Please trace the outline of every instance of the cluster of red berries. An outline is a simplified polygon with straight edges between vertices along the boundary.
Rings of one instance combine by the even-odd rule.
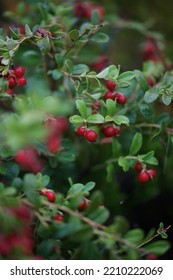
[[[104,128],[101,129],[103,130],[101,130],[103,134],[107,137],[119,137],[121,135],[122,129],[118,126],[108,126]]]
[[[8,83],[9,89],[13,89],[16,85],[23,86],[24,86],[28,83],[27,82],[24,76],[25,72],[25,68],[21,66],[18,67],[13,70],[9,70]]]
[[[106,100],[109,99],[116,100],[117,103],[123,105],[125,105],[127,101],[127,99],[125,95],[123,94],[118,93],[115,91],[117,86],[117,84],[115,82],[107,80],[109,81],[106,82],[106,86],[109,91],[106,92],[104,96],[105,101]]]
[[[32,229],[31,227],[32,219],[33,221],[31,212],[29,208],[25,206],[18,206],[15,208],[4,208],[4,213],[13,223],[19,225],[20,223],[20,226],[15,228],[14,227],[7,233],[8,232],[3,233],[3,227],[2,229],[0,225],[1,232],[0,235],[0,255],[4,257],[7,256],[14,256],[11,258],[15,258],[15,256],[19,256],[19,253],[23,255],[23,254],[29,256],[32,254],[34,245],[32,238]]]
[[[80,2],[76,2],[75,5],[75,16],[78,17],[86,18],[90,19],[94,11],[97,11],[98,12],[100,21],[102,21],[104,16],[105,12],[104,8],[100,6],[94,6],[92,3],[88,2],[83,2],[85,3]]]
[[[157,175],[157,173],[155,169],[148,169],[144,168],[142,164],[139,162],[137,162],[135,166],[135,169],[138,173],[139,171],[139,177],[138,175],[139,182],[143,183],[147,183],[150,180],[154,179]]]
[[[80,126],[77,130],[77,134],[82,137],[84,137],[90,142],[96,142],[98,138],[97,134],[94,130],[88,129],[87,130],[86,126]]]

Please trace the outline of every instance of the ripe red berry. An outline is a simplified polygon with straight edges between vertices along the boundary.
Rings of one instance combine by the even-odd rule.
[[[151,170],[147,170],[147,172],[149,175],[150,179],[154,179],[157,175],[157,173],[155,169],[149,169]]]
[[[85,136],[88,141],[92,142],[96,142],[98,138],[98,137],[95,131],[93,130],[87,130]]]
[[[158,256],[154,254],[149,254],[151,255],[148,255],[146,259],[149,260],[158,260]]]
[[[150,177],[147,171],[144,171],[140,173],[138,177],[139,181],[139,182],[143,183],[147,183],[150,179]]]
[[[23,77],[21,77],[17,79],[17,82],[19,86],[25,86],[27,83],[26,79]]]
[[[117,103],[122,105],[126,104],[127,100],[126,96],[123,94],[117,94],[116,101],[117,99]]]
[[[147,78],[148,84],[150,87],[154,86],[155,82],[154,78],[151,76],[150,76]]]
[[[7,92],[8,95],[13,95],[13,91],[10,89],[8,89]]]
[[[86,132],[86,127],[84,126],[80,126],[77,130],[77,134],[80,136],[84,136]]]
[[[106,83],[106,87],[111,91],[113,92],[115,89],[117,85],[115,82],[108,80]]]
[[[79,212],[80,211],[84,210],[88,207],[88,203],[86,199],[87,198],[84,198],[81,203],[78,207]]]
[[[114,136],[119,137],[120,136],[122,131],[120,127],[115,127],[114,130]]]
[[[49,202],[55,202],[56,198],[56,196],[54,192],[50,190],[48,190],[44,192],[44,194],[47,198]]]
[[[141,172],[143,168],[142,164],[139,162],[137,162],[135,166],[135,170],[139,172]]]
[[[64,220],[64,216],[61,214],[57,214],[54,218],[55,221],[59,222],[63,222]]]
[[[10,76],[8,79],[8,85],[10,89],[14,88],[15,87],[17,83],[14,77]]]
[[[25,68],[20,66],[15,69],[14,70],[14,75],[18,78],[24,77],[23,76],[25,72]]]
[[[104,98],[105,100],[110,99],[115,100],[117,96],[117,94],[115,92],[109,91],[105,93]]]
[[[113,126],[109,126],[104,129],[104,133],[106,137],[111,137],[115,135],[115,128]]]

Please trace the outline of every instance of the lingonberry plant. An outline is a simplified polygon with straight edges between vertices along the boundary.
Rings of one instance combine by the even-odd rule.
[[[142,229],[140,224],[134,227],[135,220],[130,222],[120,207],[126,207],[126,200],[132,199],[122,187],[120,178],[125,178],[126,189],[131,188],[137,202],[143,204],[143,199],[150,200],[159,193],[158,180],[162,168],[166,169],[173,134],[171,112],[165,113],[167,106],[171,107],[173,96],[173,78],[171,62],[166,58],[163,47],[163,43],[157,33],[148,30],[141,23],[131,24],[116,16],[116,21],[107,13],[106,8],[89,2],[67,1],[52,1],[29,4],[26,13],[24,5],[14,14],[7,13],[10,24],[2,29],[0,35],[0,108],[1,112],[0,123],[0,172],[1,176],[0,191],[0,258],[6,259],[156,259],[165,254],[171,246],[170,241],[165,240],[168,236],[170,224],[154,224],[150,230]],[[99,46],[109,45],[110,27],[122,29],[128,27],[141,33],[145,42],[141,54],[143,61],[141,68],[123,71],[119,65],[115,65]],[[166,154],[164,161],[163,146],[165,146]],[[161,147],[156,140],[160,141]]]

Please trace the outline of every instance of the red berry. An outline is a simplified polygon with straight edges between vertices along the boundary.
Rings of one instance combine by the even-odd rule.
[[[85,136],[88,141],[92,142],[96,142],[98,138],[98,137],[95,131],[93,130],[90,130],[86,131],[86,132]]]
[[[7,92],[8,95],[13,95],[13,91],[10,89],[8,89]]]
[[[97,110],[96,111],[100,109],[101,107],[101,105],[99,101],[95,101],[91,106],[92,111],[93,110]]]
[[[15,87],[17,83],[14,77],[10,76],[8,79],[8,85],[10,89],[14,88]]]
[[[116,99],[118,104],[124,105],[127,101],[127,99],[125,95],[123,94],[117,94],[117,95]]]
[[[148,80],[148,85],[152,87],[153,85],[154,87],[155,82],[154,78],[150,76],[146,79]]]
[[[142,164],[139,162],[137,162],[135,166],[135,170],[139,172],[141,172],[143,168]]]
[[[26,79],[23,77],[21,77],[17,79],[18,85],[21,86],[25,86],[27,83]]]
[[[14,70],[14,75],[18,78],[24,77],[23,76],[25,72],[25,68],[20,66],[15,69]]]
[[[122,131],[120,127],[115,127],[114,130],[114,136],[119,137],[121,135],[121,131]]]
[[[143,183],[147,183],[150,179],[150,177],[147,171],[144,171],[140,173],[138,177],[139,181],[139,182]]]
[[[148,175],[149,173],[150,179],[154,179],[157,175],[157,173],[155,169],[149,169],[151,170],[147,170]]]
[[[146,259],[149,260],[158,260],[158,256],[155,255],[155,254],[152,254],[148,255]]]
[[[57,214],[54,218],[55,221],[59,222],[63,222],[64,220],[64,216],[61,214]]]
[[[114,136],[115,134],[115,128],[111,126],[109,126],[105,128],[104,131],[105,136],[110,137]]]
[[[84,136],[86,132],[86,127],[84,126],[80,126],[77,130],[77,134],[80,136]]]
[[[61,148],[61,139],[57,136],[52,135],[51,138],[50,136],[47,142],[47,145],[46,145],[48,149],[49,152],[53,154],[55,154],[59,152]]]
[[[109,99],[116,100],[114,99],[118,96],[117,95],[115,92],[109,91],[105,93],[104,98],[105,100]]]
[[[81,211],[86,209],[88,205],[87,200],[84,198],[81,203],[78,207],[78,210]]]
[[[117,85],[115,82],[109,80],[106,82],[106,86],[110,91],[114,91]]]
[[[56,198],[56,196],[54,192],[50,190],[46,190],[48,191],[45,191],[44,195],[46,196],[49,202],[55,202]]]

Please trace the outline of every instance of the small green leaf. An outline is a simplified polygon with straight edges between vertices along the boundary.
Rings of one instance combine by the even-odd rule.
[[[138,229],[129,230],[131,231],[127,232],[128,233],[124,236],[125,240],[129,241],[131,243],[139,244],[141,241],[142,243],[142,241],[144,237],[144,231],[142,229],[136,228]]]
[[[107,182],[111,182],[113,177],[113,175],[115,168],[114,170],[114,166],[111,162],[110,164],[108,164],[106,169],[107,173]]]
[[[157,241],[152,243],[145,246],[144,245],[144,249],[150,253],[155,254],[159,256],[162,255],[168,251],[171,246],[171,245],[168,241],[164,241],[160,240],[162,241]]]
[[[147,162],[145,163],[152,165],[156,165],[157,166],[159,162],[158,162],[157,158],[153,157],[150,158],[144,161]]]
[[[104,117],[100,114],[95,114],[93,115],[92,115],[87,118],[87,122],[89,123],[98,124],[104,123]]]
[[[108,115],[105,117],[105,122],[110,122],[115,121],[112,119],[114,118]]]
[[[104,207],[102,208],[100,207],[98,208],[94,211],[88,215],[88,218],[92,220],[97,223],[102,224],[108,219],[109,215],[109,211],[105,208]]]
[[[25,26],[25,30],[26,36],[33,36],[33,34],[29,26],[26,24]]]
[[[118,67],[114,65],[110,65],[109,68],[109,72],[107,76],[107,79],[111,80],[116,81],[117,78],[119,74],[120,70],[120,66],[118,66]]]
[[[122,167],[124,172],[127,172],[129,170],[130,166],[128,160],[126,159],[122,156],[120,157],[119,157],[118,161],[118,165]]]
[[[142,115],[145,119],[150,120],[154,115],[154,111],[152,106],[151,108],[151,105],[144,103],[143,103],[139,105],[139,108]]]
[[[138,132],[137,132],[134,137],[132,141],[132,144],[131,145],[129,154],[132,155],[133,155],[137,154],[140,149],[141,149],[142,145],[142,139],[143,141],[142,136],[142,134]]]
[[[144,101],[147,103],[151,103],[155,101],[158,97],[159,95],[157,91],[156,90],[152,91],[154,90],[150,90],[146,92],[144,96]]]
[[[109,36],[106,34],[102,32],[100,32],[96,33],[96,34],[92,36],[90,40],[96,43],[102,43],[100,44],[104,43],[107,43],[109,40]]]
[[[5,46],[5,44],[6,44],[4,40],[0,39],[0,48]]]
[[[169,106],[172,100],[171,97],[166,94],[163,94],[162,96],[162,100],[165,105],[168,106]]]
[[[87,107],[84,101],[85,100],[79,99],[77,100],[76,101],[76,105],[78,110],[83,118],[87,118]]]
[[[134,73],[135,73],[135,77],[138,82],[140,86],[144,93],[145,92],[149,89],[149,87],[148,82],[146,77],[144,75],[140,70],[135,70]]]
[[[9,38],[8,38],[6,42],[7,49],[10,50],[14,49],[19,43],[17,42],[19,41]]]
[[[82,192],[83,192],[84,188],[84,185],[80,183],[77,183],[73,185],[69,190],[67,194],[69,196],[73,196]]]
[[[73,75],[80,75],[89,71],[89,67],[87,65],[83,64],[79,64],[74,66],[72,71]]]
[[[73,29],[75,30],[70,31],[69,36],[72,41],[76,42],[79,38],[79,31],[77,29]]]
[[[109,67],[106,67],[106,68],[101,71],[101,72],[96,75],[97,78],[104,78],[108,75],[109,71]]]
[[[55,61],[56,59],[57,66],[59,69],[62,68],[62,67],[64,63],[64,58],[61,54],[57,53],[55,56]]]
[[[115,101],[111,99],[107,99],[106,101],[106,105],[108,113],[110,116],[114,116],[114,115],[116,111],[116,102]]]
[[[57,80],[61,78],[62,76],[62,72],[60,72],[60,71],[56,69],[52,71],[52,75],[54,80]]]
[[[38,40],[37,43],[38,46],[40,50],[43,54],[45,54],[49,52],[51,48],[50,41],[48,36],[45,36],[45,37]]]
[[[129,120],[126,116],[122,115],[117,115],[113,117],[114,122],[118,125],[124,124],[129,125]]]
[[[84,121],[82,117],[78,115],[74,115],[70,117],[69,120],[70,122],[74,124],[79,124],[77,125],[82,124],[83,124]]]
[[[91,191],[95,186],[95,182],[91,182],[93,181],[89,182],[84,186],[84,191],[87,192]]]
[[[119,75],[117,79],[119,81],[117,82],[126,81],[130,81],[135,77],[135,73],[132,71],[127,71]]]

